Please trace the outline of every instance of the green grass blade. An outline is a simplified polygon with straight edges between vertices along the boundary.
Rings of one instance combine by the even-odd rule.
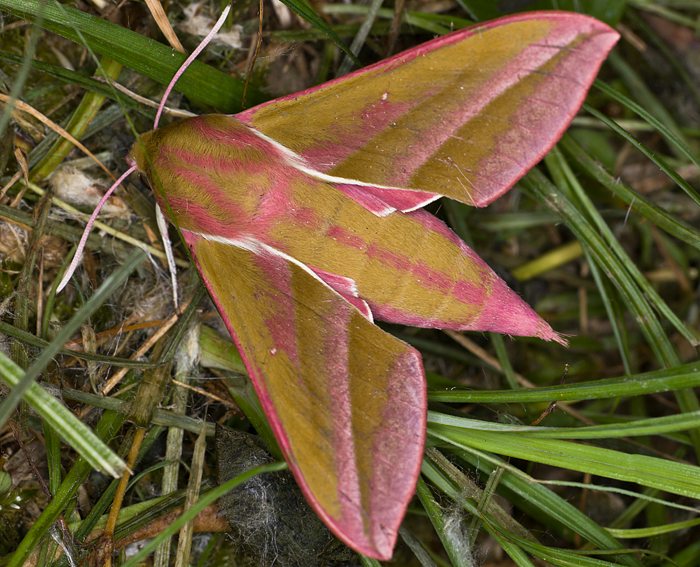
[[[553,527],[559,525],[604,550],[622,550],[622,545],[608,532],[566,500],[525,473],[520,471],[516,475],[507,464],[494,455],[490,457],[493,463],[468,450],[456,454],[463,462],[490,477],[497,468],[502,471],[498,490],[508,496],[508,501],[516,503],[529,512],[535,511],[534,517],[541,516],[548,525]],[[446,459],[434,459],[435,451],[429,449],[422,470],[438,488],[455,501],[460,501],[464,499],[463,489],[453,477],[454,473],[449,470],[456,466]],[[639,567],[639,562],[632,556],[620,556],[620,561],[630,566]],[[525,535],[515,529],[509,529],[510,533]],[[499,538],[502,545],[505,538]]]
[[[526,434],[533,437],[542,438],[569,439],[607,439],[640,436],[656,435],[689,430],[700,426],[700,411],[686,414],[676,414],[668,416],[633,420],[631,421],[580,427],[547,427],[523,425],[511,425],[454,416],[432,411],[428,411],[428,423],[433,424],[458,427],[468,429]]]
[[[544,561],[548,564],[564,567],[614,567],[621,566],[622,564],[594,558],[575,551],[571,551],[564,549],[545,546],[526,541],[523,541],[520,545],[534,556]]]
[[[628,205],[635,212],[641,215],[669,234],[690,245],[700,251],[700,231],[668,213],[611,175],[603,166],[587,155],[583,148],[570,137],[566,136],[561,140],[561,145],[568,157],[575,161],[581,168]],[[700,197],[684,180],[683,182],[693,193],[690,198],[697,199],[700,205]],[[674,174],[674,181],[680,176]]]
[[[4,106],[2,114],[0,116],[0,139],[5,137],[6,130],[10,122],[15,101],[19,98],[21,94],[31,69],[31,65],[40,35],[39,30],[35,29],[30,38],[25,54],[20,63],[20,67],[9,94],[10,96],[10,103]],[[43,22],[43,11],[40,11],[37,15],[34,27],[39,28]]]
[[[659,155],[637,139],[630,132],[625,129],[616,121],[599,112],[595,109],[588,105],[584,105],[584,109],[590,114],[599,120],[635,148],[652,162],[675,183],[698,205],[700,205],[700,194]],[[564,141],[571,146],[572,150],[567,152],[572,156],[580,156],[587,159],[588,164],[594,161],[574,142],[570,136],[565,136]],[[638,193],[634,193],[637,197],[641,197]]]
[[[25,393],[60,351],[68,340],[77,332],[84,321],[101,306],[122,283],[126,280],[129,275],[146,257],[145,253],[140,250],[134,250],[122,266],[108,277],[92,296],[75,314],[50,343],[41,353],[27,370],[22,379],[15,384],[11,392],[0,405],[0,426],[2,426],[10,416]]]
[[[505,462],[495,456],[490,456],[491,460],[480,458],[476,452],[460,451],[459,456],[485,474],[491,474],[499,464],[503,466],[504,473],[501,478],[500,489],[509,499],[530,512],[535,511],[535,516],[540,515],[551,525],[558,524],[604,550],[619,552],[618,561],[626,565],[638,567],[642,564],[634,556],[622,553],[624,549],[621,543],[606,530],[576,507],[553,491],[522,471],[514,474]]]
[[[404,20],[407,25],[432,33],[439,35],[444,35],[456,29],[460,29],[474,24],[474,21],[449,15],[445,15],[425,12],[407,10],[404,13]],[[347,14],[358,15],[363,15],[367,14],[369,10],[367,6],[358,4],[325,4],[323,7],[323,12],[330,15],[343,15]],[[377,11],[378,17],[390,20],[394,17],[393,9],[383,8]]]
[[[654,127],[659,134],[674,148],[680,156],[700,167],[700,158],[691,150],[684,137],[682,131],[676,127],[673,121],[669,123],[674,125],[669,127],[667,122],[658,118],[644,107],[638,104],[620,92],[599,80],[594,82],[594,87],[605,94],[609,97],[632,111],[645,121]]]
[[[644,528],[626,529],[608,529],[609,532],[616,537],[623,539],[627,539],[648,538],[663,534],[670,533],[677,531],[686,530],[700,525],[700,519],[695,519]]]
[[[525,434],[508,433],[495,431],[485,431],[471,428],[446,426],[433,424],[428,432],[431,436],[465,449],[472,447],[484,451],[489,451],[511,457],[601,476],[661,489],[665,491],[693,498],[700,498],[700,467],[647,456],[628,453],[565,441],[538,438]]]
[[[527,175],[524,182],[543,201],[562,214],[568,225],[600,267],[611,279],[637,319],[639,327],[661,365],[672,368],[681,362],[673,344],[655,314],[654,309],[661,313],[691,345],[698,345],[697,333],[686,326],[680,318],[661,297],[632,260],[602,218],[573,173],[561,153],[555,148],[544,161],[557,175],[566,179],[563,190],[551,183],[536,168]],[[676,391],[676,397],[683,412],[691,412],[700,409],[700,404],[694,392],[688,389]],[[696,453],[700,454],[700,431],[690,431]]]
[[[474,564],[469,549],[469,543],[463,530],[455,529],[444,515],[443,511],[436,501],[433,495],[423,479],[419,477],[416,493],[446,551],[451,562],[454,567],[473,567]]]
[[[84,96],[68,121],[65,128],[73,137],[79,140],[84,138],[86,132],[97,116],[105,100],[104,96],[88,91]],[[63,138],[58,138],[48,151],[46,155],[31,168],[30,176],[34,182],[38,183],[52,174],[59,166],[74,148],[72,143]],[[100,75],[109,81],[116,81],[120,75],[123,65],[107,57],[103,57],[98,63]]]
[[[587,261],[590,268],[591,274],[596,284],[600,296],[605,308],[618,348],[625,371],[628,375],[633,373],[633,356],[630,344],[630,336],[624,318],[624,310],[618,295],[611,282],[604,278],[597,264],[586,254]]]
[[[353,40],[350,47],[350,51],[356,58],[363,46],[377,17],[377,14],[384,0],[371,0],[369,8],[365,18]],[[337,77],[343,76],[349,72],[353,65],[353,59],[346,55],[336,74]]]
[[[94,434],[90,427],[83,423],[66,408],[62,403],[36,383],[31,383],[23,395],[26,401],[44,420],[47,424],[96,469],[115,477],[120,476],[126,469],[126,464],[105,444]],[[0,378],[11,388],[17,387],[25,374],[22,369],[0,351]]]
[[[494,536],[507,555],[513,560],[517,567],[536,567],[524,550],[516,544],[504,538],[499,538]]]
[[[661,364],[672,366],[679,363],[677,354],[667,335],[662,328],[653,310],[659,311],[693,346],[699,342],[696,334],[688,328],[661,297],[658,292],[643,275],[636,264],[629,256],[608,226],[586,193],[560,151],[556,147],[545,159],[547,166],[554,171],[559,171],[566,181],[560,187],[569,187],[567,192],[550,183],[537,169],[530,172],[526,178],[526,183],[537,178],[537,184],[529,186],[541,191],[547,191],[550,206],[554,204],[554,196],[558,197],[556,204],[570,228],[588,248],[590,254],[608,274],[614,275],[612,280],[629,303],[631,310],[643,323],[640,327]]]
[[[31,60],[31,71],[38,72],[56,79],[66,84],[79,86],[89,91],[117,101],[121,107],[137,110],[143,110],[142,104],[120,93],[105,83],[97,80],[81,72],[74,71],[66,68],[36,59]],[[25,59],[14,54],[0,50],[0,61],[16,65],[20,65]]]
[[[90,49],[96,53],[106,56],[162,84],[167,84],[184,61],[186,56],[164,45],[125,28],[71,7],[40,0],[0,0],[0,9],[19,17],[34,20],[43,16],[42,27],[80,44],[85,41]],[[199,61],[194,61],[174,88],[195,102],[212,107],[222,112],[236,112],[240,110],[243,90],[243,82]],[[259,101],[260,95],[249,90],[247,100]]]
[[[84,459],[79,459],[64,478],[57,492],[45,507],[40,515],[34,522],[16,550],[9,560],[6,567],[22,567],[26,565],[26,561],[29,556],[47,534],[59,517],[67,508],[75,503],[76,495],[82,484],[93,470],[92,466]],[[112,412],[105,412],[95,428],[96,435],[105,442],[113,438],[123,423],[123,416]]]
[[[142,369],[155,367],[154,363],[109,356],[63,348],[59,350],[59,354],[65,355],[84,360],[104,363],[119,367],[138,368]],[[25,344],[42,349],[48,346],[49,342],[27,331],[23,331],[8,323],[0,321],[0,332],[8,336],[18,340]]]
[[[572,384],[513,390],[492,390],[486,391],[453,389],[442,391],[433,390],[429,392],[429,401],[460,403],[533,403],[563,401],[577,401],[635,396],[700,387],[700,361],[684,365],[679,365],[672,368],[611,378],[591,380]]]
[[[669,140],[674,139],[682,141],[680,145],[672,143],[671,149],[679,158],[684,155],[685,151],[681,146],[688,146],[683,133],[671,114],[647,85],[643,81],[635,69],[616,52],[609,54],[608,64],[616,70],[630,93],[643,105],[647,114],[654,116],[663,127],[664,132],[671,134]]]
[[[305,0],[281,0],[288,8],[308,22],[315,28],[321,31],[329,38],[357,65],[361,65],[358,59],[344,43],[337,34],[319,15],[315,10],[312,5]]]

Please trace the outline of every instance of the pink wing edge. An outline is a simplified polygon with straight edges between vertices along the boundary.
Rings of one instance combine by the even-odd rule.
[[[265,414],[293,475],[308,504],[337,538],[352,549],[369,557],[384,561],[391,560],[398,535],[398,530],[402,522],[409,504],[414,495],[422,464],[422,458],[427,437],[427,385],[425,371],[419,351],[411,347],[418,357],[420,374],[418,382],[423,385],[419,393],[422,410],[419,430],[421,434],[419,440],[420,447],[414,469],[411,474],[406,476],[410,478],[410,488],[396,507],[402,513],[395,515],[399,522],[394,526],[384,526],[383,532],[389,531],[389,538],[384,544],[373,547],[367,543],[360,544],[342,530],[342,526],[330,516],[317,503],[310,488],[290,457],[290,445],[271,402],[264,389],[257,368],[247,357],[234,328],[226,318],[221,317],[248,371],[255,391]],[[183,236],[196,266],[201,275],[200,267],[195,254],[191,250],[190,242],[194,242],[193,238],[199,237],[190,231],[182,230]],[[219,313],[223,312],[222,307],[206,278],[201,277]],[[362,310],[337,291],[317,274],[326,286],[366,317]],[[316,273],[310,268],[306,267],[310,271]],[[187,238],[185,233],[192,236]],[[268,419],[273,415],[275,419]]]

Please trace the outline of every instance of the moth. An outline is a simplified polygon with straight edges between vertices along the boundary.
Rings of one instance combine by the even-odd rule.
[[[572,120],[618,34],[603,23],[583,15],[560,12],[532,12],[482,24],[441,37],[325,84],[256,106],[236,115],[206,115],[179,121],[141,135],[129,156],[133,167],[145,175],[167,220],[178,230],[241,355],[274,434],[307,501],[338,538],[360,553],[379,559],[391,558],[399,527],[419,474],[426,433],[426,385],[419,351],[376,326],[373,319],[428,328],[487,331],[561,341],[560,337],[441,221],[421,208],[443,195],[472,206],[486,206],[504,193],[552,147]]]

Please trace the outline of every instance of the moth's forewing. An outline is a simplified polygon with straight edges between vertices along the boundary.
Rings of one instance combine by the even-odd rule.
[[[578,14],[562,12],[531,12],[497,20],[443,36],[336,80],[290,96],[268,102],[237,115],[240,119],[305,157],[313,167],[329,174],[383,186],[418,189],[439,194],[473,205],[484,206],[505,192],[553,146],[578,110],[605,57],[619,37],[616,32],[598,20]]]

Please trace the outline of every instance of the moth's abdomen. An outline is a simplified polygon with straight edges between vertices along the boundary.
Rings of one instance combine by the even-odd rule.
[[[276,146],[258,135],[233,117],[224,115],[205,115],[181,121],[143,135],[132,150],[132,156],[138,167],[147,177],[166,216],[179,227],[224,238],[237,238],[255,230],[255,226],[277,213],[283,202],[290,181],[300,173],[289,165]]]

